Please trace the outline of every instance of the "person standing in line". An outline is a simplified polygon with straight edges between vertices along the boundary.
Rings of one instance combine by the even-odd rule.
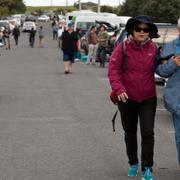
[[[177,38],[170,42],[166,44],[165,45],[162,50],[161,55],[162,57],[166,57],[170,55],[174,55],[165,63],[163,63],[157,66],[156,73],[163,77],[168,78],[168,79],[164,92],[164,101],[166,109],[170,112],[171,112],[173,122],[175,131],[175,137],[179,166],[180,164],[180,19],[179,17],[178,24],[178,34]]]
[[[64,27],[60,25],[58,29],[58,47],[61,48],[61,38],[62,34],[64,31]]]
[[[77,28],[76,31],[76,32],[78,39],[76,46],[76,50],[74,59],[76,60],[74,61],[80,61],[81,57],[81,50],[80,52],[81,46],[80,40],[81,38],[81,32],[82,32],[81,28]]]
[[[39,31],[38,29],[39,41],[39,47],[42,48],[43,47],[44,37],[44,33],[43,26],[40,26]]]
[[[91,61],[93,65],[95,64],[96,60],[97,43],[97,36],[96,34],[97,30],[95,26],[92,26],[89,34],[88,35],[88,42],[89,46],[88,55],[87,63],[85,64],[89,64],[90,62]]]
[[[100,30],[97,37],[98,46],[97,51],[97,58],[100,62],[100,67],[105,67],[106,59],[106,49],[108,45],[109,35],[107,33],[106,28],[103,24],[100,26]]]
[[[58,34],[58,25],[56,21],[55,19],[52,24],[53,40],[57,40]]]
[[[157,36],[158,30],[155,24],[151,22],[150,18],[147,16],[141,15],[143,16],[137,16],[128,20],[125,29],[129,35],[127,39],[116,47],[111,56],[109,64],[109,70],[108,74],[110,83],[112,88],[115,92],[118,98],[118,107],[121,115],[121,119],[122,125],[124,131],[125,137],[126,150],[129,161],[129,167],[127,175],[130,177],[134,177],[138,175],[139,164],[138,155],[137,128],[138,122],[140,122],[141,142],[141,168],[142,172],[143,180],[154,180],[153,169],[154,143],[154,125],[157,102],[156,87],[154,76],[154,72],[155,70],[157,46],[150,38]],[[124,60],[123,55],[123,47],[125,47],[126,61]]]
[[[18,26],[16,24],[15,26],[12,33],[14,37],[15,43],[15,45],[18,45],[18,40],[20,35],[20,31]]]
[[[29,43],[30,47],[32,47],[33,49],[35,41],[36,30],[33,28],[32,28],[29,33]]]
[[[6,50],[9,49],[10,50],[11,49],[10,40],[10,36],[11,32],[9,27],[7,26],[5,26],[5,28],[3,32],[3,36],[5,45],[6,45]]]
[[[0,30],[0,47],[3,47],[4,45],[3,35],[3,31],[1,27]]]
[[[73,25],[74,24],[70,23],[69,22],[67,30],[64,31],[61,37],[62,45],[63,57],[64,64],[65,74],[72,73],[72,64],[74,63],[74,59],[75,53],[77,50],[77,44],[79,39],[78,38],[77,34],[73,29]]]

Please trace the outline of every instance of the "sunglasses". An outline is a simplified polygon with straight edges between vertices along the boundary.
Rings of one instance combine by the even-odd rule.
[[[150,31],[150,29],[148,28],[135,27],[134,29],[136,32],[140,32],[143,31],[145,33],[149,33]]]

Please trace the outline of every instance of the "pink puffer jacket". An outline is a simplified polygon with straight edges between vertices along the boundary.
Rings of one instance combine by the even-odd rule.
[[[122,44],[119,44],[115,49],[111,57],[109,65],[109,70],[108,75],[111,86],[113,90],[115,90],[116,94],[118,95],[122,93],[122,92],[126,92],[129,98],[129,99],[134,100],[140,102],[149,98],[157,96],[156,95],[156,89],[155,84],[154,73],[156,57],[156,45],[150,40],[149,40],[144,44],[140,46],[131,38],[126,40],[125,44],[126,64],[124,68],[123,69],[124,63],[123,65],[122,50]]]

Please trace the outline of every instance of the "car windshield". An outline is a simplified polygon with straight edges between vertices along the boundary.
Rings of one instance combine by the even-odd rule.
[[[94,23],[92,22],[78,22],[77,24],[77,28],[83,30],[83,31],[87,31],[90,27],[94,25]]]
[[[6,22],[0,22],[0,27],[4,27],[8,25],[10,25]]]

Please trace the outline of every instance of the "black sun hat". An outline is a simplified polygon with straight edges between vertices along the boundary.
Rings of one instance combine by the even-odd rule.
[[[160,35],[158,35],[158,30],[157,26],[153,23],[152,22],[149,17],[144,15],[139,15],[141,16],[137,16],[133,18],[131,18],[129,19],[126,24],[125,29],[129,34],[131,34],[134,32],[132,31],[135,26],[137,23],[141,23],[148,24],[148,25],[150,29],[150,37],[152,38],[156,38]]]

